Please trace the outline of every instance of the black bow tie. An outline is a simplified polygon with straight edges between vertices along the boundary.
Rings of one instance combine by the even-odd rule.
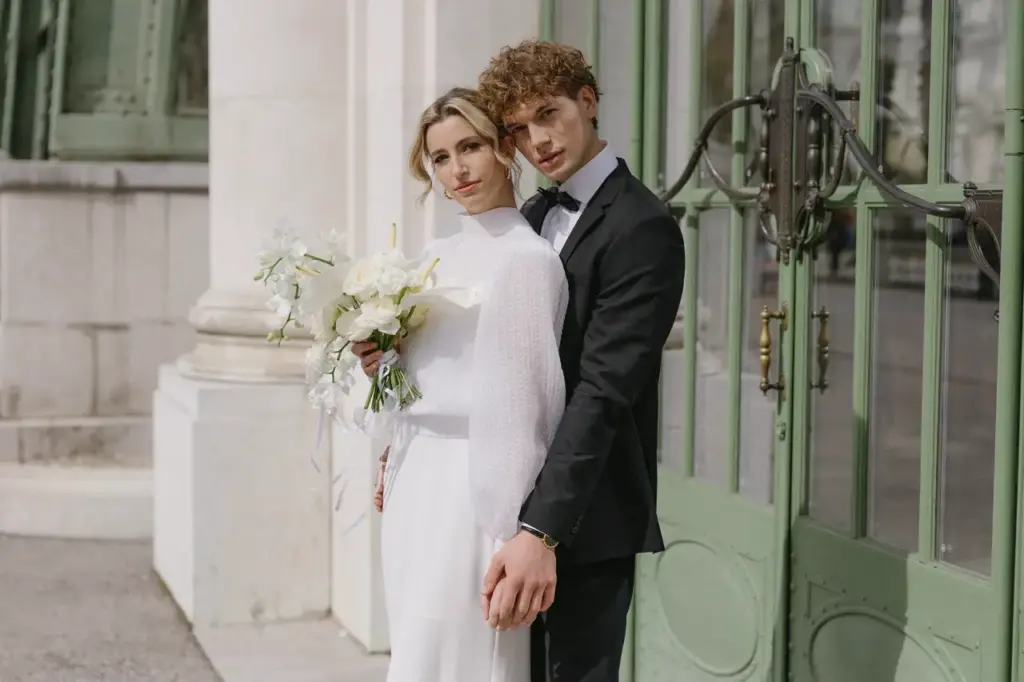
[[[575,212],[580,209],[580,202],[569,194],[557,187],[549,188],[538,188],[539,193],[541,194],[545,201],[549,210],[555,206],[560,205],[571,211]]]

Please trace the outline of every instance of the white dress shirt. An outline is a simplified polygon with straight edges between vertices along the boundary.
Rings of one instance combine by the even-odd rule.
[[[561,205],[557,205],[548,211],[542,225],[541,236],[551,243],[556,251],[560,253],[583,211],[605,180],[618,167],[618,159],[606,141],[603,148],[596,156],[561,185],[560,189],[581,203],[578,211],[572,211]]]

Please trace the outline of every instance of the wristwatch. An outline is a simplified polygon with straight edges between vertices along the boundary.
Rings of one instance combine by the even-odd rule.
[[[553,550],[559,545],[558,541],[550,536],[535,528],[524,523],[520,523],[520,529],[529,533],[540,539],[547,548]]]

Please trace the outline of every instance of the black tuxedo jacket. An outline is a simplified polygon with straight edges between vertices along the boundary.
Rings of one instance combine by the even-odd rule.
[[[566,383],[566,409],[535,486],[522,507],[521,521],[559,540],[559,562],[586,563],[665,549],[656,511],[659,386],[662,353],[682,296],[685,260],[682,232],[661,201],[632,174],[622,159],[587,205],[560,252],[569,283],[570,298],[559,349]],[[539,193],[521,208],[524,215],[539,233],[548,208]]]

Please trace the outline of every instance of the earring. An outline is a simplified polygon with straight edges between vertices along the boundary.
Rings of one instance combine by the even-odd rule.
[[[506,175],[507,179],[511,179],[511,169],[510,167],[506,167]]]

